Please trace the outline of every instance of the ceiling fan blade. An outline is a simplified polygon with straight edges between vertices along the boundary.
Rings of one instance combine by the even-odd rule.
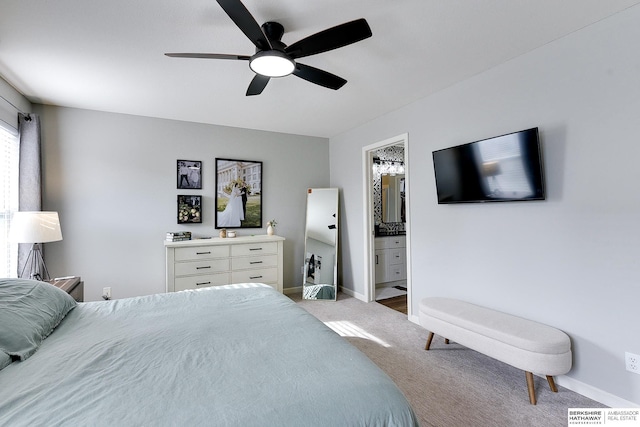
[[[169,57],[188,58],[213,59],[218,59],[241,60],[249,60],[251,56],[242,55],[222,54],[200,53],[165,53],[165,55]]]
[[[232,20],[240,29],[253,43],[259,50],[270,50],[272,47],[268,39],[265,35],[260,26],[251,14],[246,8],[240,0],[217,0],[218,3]]]
[[[324,52],[345,46],[362,40],[372,36],[371,30],[366,20],[363,18],[349,22],[330,28],[307,37],[287,47],[284,51],[294,59]]]
[[[258,74],[256,74],[252,80],[246,92],[246,96],[250,96],[257,95],[261,94],[264,89],[271,78],[269,77]]]
[[[315,84],[336,90],[342,87],[346,82],[348,81],[340,77],[320,69],[299,63],[296,63],[296,67],[293,73],[296,76]]]

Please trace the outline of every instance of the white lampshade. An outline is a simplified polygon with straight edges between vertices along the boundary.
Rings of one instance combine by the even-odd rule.
[[[58,241],[62,240],[62,236],[58,213],[56,212],[35,211],[27,212],[17,212],[13,215],[9,237],[11,241],[19,243],[41,243]]]

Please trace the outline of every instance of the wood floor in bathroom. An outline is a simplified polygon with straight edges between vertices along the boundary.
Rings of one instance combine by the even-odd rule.
[[[407,294],[398,296],[379,300],[377,302],[402,313],[407,314]]]

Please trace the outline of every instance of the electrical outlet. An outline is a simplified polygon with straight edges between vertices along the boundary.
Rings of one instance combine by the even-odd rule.
[[[103,289],[102,298],[106,300],[110,300],[111,298],[111,287],[104,287]]]
[[[626,352],[625,353],[626,370],[632,372],[639,374],[640,374],[640,356],[632,353]]]

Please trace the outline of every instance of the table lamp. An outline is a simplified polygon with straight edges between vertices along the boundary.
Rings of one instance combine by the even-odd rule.
[[[32,243],[32,247],[29,253],[19,277],[24,277],[25,271],[29,265],[29,278],[37,280],[50,280],[49,274],[42,256],[41,243],[58,241],[62,240],[62,236],[58,213],[56,212],[34,211],[14,212],[11,224],[11,228],[9,237],[11,241],[19,243]]]

